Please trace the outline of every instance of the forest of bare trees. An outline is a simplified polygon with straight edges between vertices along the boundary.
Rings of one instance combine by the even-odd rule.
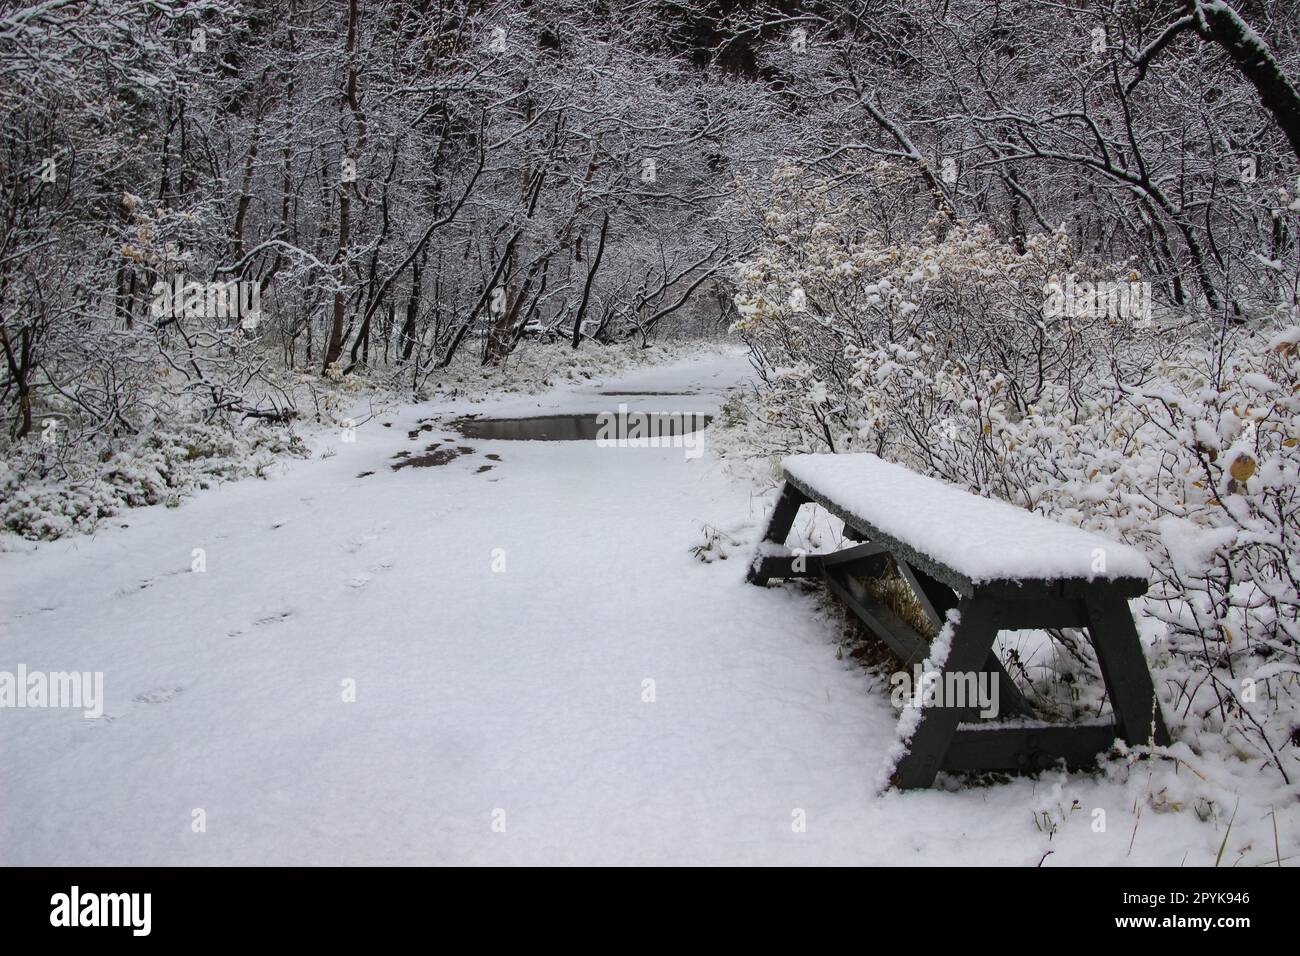
[[[736,200],[738,182],[764,178],[778,162],[800,163],[853,192],[872,188],[862,171],[882,157],[908,165],[938,213],[982,220],[1022,249],[1027,235],[1064,230],[1079,258],[1128,264],[1152,282],[1159,302],[1222,313],[1236,323],[1296,298],[1294,215],[1300,131],[1295,4],[1050,2],[715,3],[379,2],[56,1],[7,7],[0,22],[3,85],[0,420],[7,440],[22,440],[53,407],[83,431],[128,433],[145,427],[163,392],[209,415],[283,415],[283,371],[309,369],[337,378],[362,372],[416,385],[456,360],[499,363],[527,337],[584,343],[647,342],[676,323],[713,330],[731,321],[730,267],[754,247],[756,211]],[[233,281],[261,303],[257,323],[216,316],[205,290]],[[197,291],[160,303],[159,288]]]

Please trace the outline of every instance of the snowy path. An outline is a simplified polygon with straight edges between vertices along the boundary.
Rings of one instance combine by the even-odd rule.
[[[1052,849],[1048,863],[1212,862],[1221,835],[1188,814],[1144,814],[1135,837],[1131,786],[1071,777],[1064,803],[1082,802],[1051,841],[1032,821],[1050,780],[962,792],[876,795],[873,788],[896,719],[876,679],[834,656],[835,634],[806,595],[746,586],[740,559],[701,564],[689,552],[705,523],[754,534],[763,507],[709,455],[688,461],[680,449],[600,449],[593,443],[452,441],[476,449],[442,467],[391,470],[392,456],[453,433],[438,428],[411,441],[406,433],[431,414],[600,409],[633,399],[600,396],[594,384],[548,396],[485,404],[407,407],[367,425],[332,457],[292,462],[266,482],[246,481],[203,493],[178,508],[130,511],[95,537],[55,541],[32,554],[0,553],[0,670],[103,670],[107,718],[92,722],[71,710],[0,710],[0,864],[203,863],[1035,863]],[[647,410],[709,410],[748,371],[742,357],[712,357],[606,382],[601,389],[701,391],[699,400],[666,396],[644,400]],[[1092,833],[1090,810],[1107,809],[1108,832]],[[189,571],[196,547],[206,553],[206,573]],[[206,833],[190,827],[196,808],[206,815]],[[494,549],[504,549],[505,572],[493,571]],[[343,701],[345,680],[355,680],[356,702]],[[654,680],[654,702],[642,701],[646,679]]]

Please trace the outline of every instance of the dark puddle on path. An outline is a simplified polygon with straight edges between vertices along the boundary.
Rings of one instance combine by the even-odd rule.
[[[408,467],[421,468],[441,466],[447,464],[464,453],[471,453],[474,449],[465,447],[456,448],[448,447],[442,447],[440,443],[433,443],[427,447],[423,454],[413,455],[409,452],[399,452],[393,459],[399,459],[398,463],[391,466],[393,472]]]
[[[472,455],[476,450],[469,446],[444,446],[438,441],[426,447],[424,453],[415,455],[408,451],[399,452],[392,458],[398,462],[390,467],[394,472],[407,467],[422,468],[443,466],[463,455]],[[480,473],[494,466],[488,465],[478,468]],[[500,461],[500,457],[488,455],[494,460]]]
[[[596,393],[603,396],[682,396],[693,395],[693,392],[679,391],[629,391],[609,390]]]
[[[712,416],[694,413],[669,413],[631,412],[627,416],[587,413],[499,419],[467,417],[448,423],[467,438],[487,440],[575,441],[594,440],[600,437],[614,438],[631,434],[628,427],[643,429],[643,433],[667,437],[696,432],[712,421]],[[612,423],[609,419],[624,419]]]
[[[699,431],[708,426],[714,416],[692,412],[650,412],[630,411],[622,404],[618,413],[607,412],[547,415],[515,418],[483,418],[467,416],[446,423],[467,439],[539,441],[592,441],[598,439],[670,439]],[[394,455],[391,469],[441,467],[462,456],[475,454],[474,447],[433,442],[421,454],[403,450]],[[407,433],[411,441],[437,428],[434,420],[423,420]],[[686,392],[637,392],[609,391],[601,394],[613,396],[690,395]],[[486,454],[485,458],[495,464],[483,464],[476,469],[475,474],[482,474],[493,470],[502,458],[497,454]],[[358,478],[366,477],[374,472],[363,472]]]

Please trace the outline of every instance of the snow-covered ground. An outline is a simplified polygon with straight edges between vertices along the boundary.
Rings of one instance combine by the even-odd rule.
[[[757,536],[768,503],[708,452],[693,460],[679,448],[608,448],[589,442],[464,441],[441,423],[463,413],[515,415],[584,410],[713,411],[749,370],[742,353],[668,365],[539,396],[403,407],[366,424],[351,442],[320,435],[315,458],[281,464],[269,480],[228,483],[174,508],[129,511],[96,534],[0,554],[0,670],[104,672],[104,718],[90,721],[72,709],[0,709],[0,864],[688,863],[1003,864],[1043,864],[1214,863],[1228,822],[1232,782],[1175,777],[1172,763],[1113,765],[1108,775],[1054,775],[965,790],[878,794],[876,786],[897,722],[883,679],[834,654],[839,635],[812,597],[788,586],[764,590],[744,584],[744,557],[704,564],[690,554],[708,524],[748,541]],[[1269,807],[1243,794],[1222,863],[1260,864],[1275,858]],[[419,455],[433,441],[474,449],[438,467],[391,469],[400,451]],[[1297,853],[1297,812],[1294,805],[1276,807],[1281,856]],[[1212,788],[1220,816],[1200,822],[1192,796],[1196,787]],[[600,391],[684,391],[696,396],[600,396]],[[407,436],[434,415],[434,429]]]

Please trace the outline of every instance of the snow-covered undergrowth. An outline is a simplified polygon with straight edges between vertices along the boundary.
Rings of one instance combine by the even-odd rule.
[[[636,367],[661,364],[702,350],[699,342],[662,344],[646,349],[631,345],[593,346],[576,350],[565,344],[525,343],[498,366],[484,366],[468,353],[451,366],[423,379],[414,394],[400,376],[364,372],[344,377],[283,373],[243,392],[235,411],[212,413],[209,394],[169,387],[171,377],[160,367],[151,391],[133,395],[131,406],[139,413],[104,424],[92,423],[73,399],[57,397],[36,413],[39,429],[23,440],[0,446],[0,531],[37,541],[93,531],[102,520],[134,507],[157,504],[178,505],[185,496],[224,481],[261,476],[280,457],[312,454],[304,437],[316,431],[350,429],[400,402],[451,397],[475,402],[504,391],[533,394],[568,383],[602,379]],[[244,416],[242,407],[272,408],[276,420]],[[4,534],[0,534],[0,550],[6,547]]]
[[[1300,622],[1300,327],[1295,306],[1256,308],[1243,324],[1187,314],[1125,315],[1099,309],[1049,315],[1044,300],[1068,272],[1082,272],[1062,234],[1029,239],[1022,252],[979,225],[935,219],[920,231],[872,228],[892,211],[837,201],[830,189],[785,169],[765,198],[764,243],[738,272],[740,329],[752,345],[766,380],[756,396],[735,397],[714,428],[714,445],[761,480],[770,481],[780,457],[793,452],[870,451],[908,467],[1137,546],[1155,567],[1151,592],[1135,605],[1175,744],[1143,765],[1154,806],[1227,816],[1244,785],[1264,802],[1293,803],[1300,792]],[[1139,279],[1123,263],[1088,273]],[[882,182],[900,175],[894,167],[880,167]]]
[[[72,533],[93,531],[101,521],[128,508],[158,504],[177,506],[184,496],[224,481],[261,474],[280,455],[300,455],[306,452],[301,441],[286,428],[258,424],[248,427],[192,421],[123,439],[105,438],[73,444],[58,440],[21,443],[9,451],[0,473],[0,528],[30,539],[55,539]]]

